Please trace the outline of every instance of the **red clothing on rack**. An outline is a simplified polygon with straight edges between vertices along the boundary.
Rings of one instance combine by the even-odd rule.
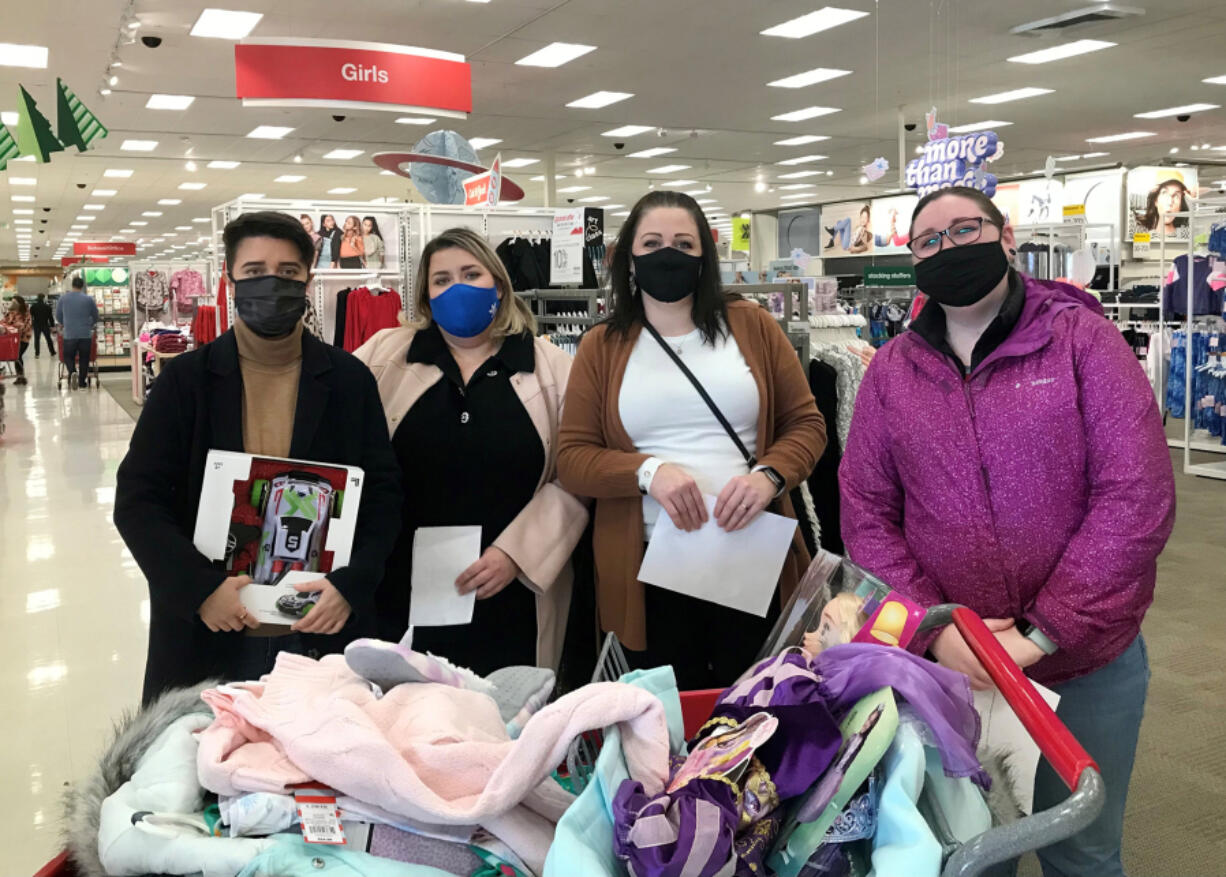
[[[353,352],[377,332],[383,329],[398,327],[402,305],[400,295],[394,290],[386,290],[375,293],[366,287],[351,290],[347,298],[344,346],[345,351]]]
[[[213,306],[200,306],[196,310],[192,323],[191,333],[198,347],[210,342],[218,337],[217,322],[217,308]]]
[[[226,268],[223,262],[221,277],[219,282],[216,300],[217,310],[217,318],[220,334],[228,330],[228,308],[226,300]]]

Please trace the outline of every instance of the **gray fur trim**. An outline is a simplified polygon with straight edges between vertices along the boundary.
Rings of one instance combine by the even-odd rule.
[[[1001,750],[981,750],[978,754],[981,764],[991,779],[991,787],[987,795],[987,801],[994,826],[1010,825],[1020,820],[1024,814],[1016,797],[1012,783],[1008,752]]]
[[[195,687],[168,691],[143,710],[125,711],[115,723],[110,743],[101,757],[96,771],[84,781],[67,789],[63,797],[64,812],[62,838],[78,877],[107,877],[98,854],[98,836],[100,811],[103,801],[130,779],[140,761],[160,734],[179,718],[195,713],[209,713],[211,709],[199,698],[202,691],[220,684],[219,680],[209,680]]]

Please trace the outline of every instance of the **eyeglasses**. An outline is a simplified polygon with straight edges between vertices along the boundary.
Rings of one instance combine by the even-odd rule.
[[[985,217],[961,219],[943,231],[926,233],[909,241],[908,247],[917,258],[926,259],[936,254],[942,247],[942,236],[947,237],[953,246],[963,246],[973,244],[980,240],[984,223],[1000,228],[999,224]]]

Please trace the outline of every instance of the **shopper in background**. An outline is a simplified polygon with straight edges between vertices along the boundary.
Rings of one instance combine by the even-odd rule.
[[[47,348],[52,357],[56,356],[56,348],[53,341],[52,332],[52,327],[54,323],[54,310],[47,301],[45,293],[39,293],[35,302],[30,305],[30,311],[33,328],[35,355],[37,359],[41,353],[41,340],[45,339]]]
[[[17,375],[14,385],[24,385],[28,383],[24,373],[23,357],[29,346],[33,332],[30,309],[22,296],[14,295],[8,309],[0,323],[7,332],[14,333],[19,336],[19,353],[15,364]]]
[[[71,282],[71,291],[61,296],[56,306],[56,321],[62,330],[62,343],[61,357],[70,375],[76,369],[78,376],[77,385],[80,390],[88,389],[88,374],[91,358],[94,327],[99,321],[98,307],[93,297],[85,292],[84,278],[76,275]]]
[[[333,269],[338,268],[342,238],[342,232],[337,226],[334,216],[330,214],[325,214],[321,216],[319,238],[316,248],[316,258],[315,267],[321,269]]]
[[[859,392],[840,472],[843,536],[850,558],[921,604],[962,603],[984,616],[1009,654],[1032,677],[1062,695],[1057,713],[1102,769],[1108,801],[1100,818],[1081,835],[1039,853],[1046,875],[1123,875],[1120,855],[1125,802],[1150,675],[1140,625],[1153,596],[1157,559],[1172,529],[1175,485],[1156,397],[1127,342],[1091,296],[1070,286],[1022,277],[1009,266],[1015,235],[995,205],[979,191],[955,186],[923,197],[913,215],[910,244],[919,289],[931,299],[906,333],[877,352]],[[947,666],[967,673],[978,688],[991,682],[953,626],[916,644]],[[1034,801],[1035,811],[1056,805],[1069,794],[1046,762],[1039,768]]]
[[[378,394],[368,371],[350,355],[302,331],[314,244],[298,220],[279,212],[256,212],[237,217],[224,230],[225,257],[234,291],[235,322],[232,329],[211,343],[166,363],[148,398],[118,473],[114,522],[148,580],[151,602],[149,645],[143,699],[146,704],[166,688],[193,685],[206,678],[254,679],[270,671],[279,650],[314,655],[339,651],[356,636],[374,634],[373,595],[399,528],[400,487]],[[291,627],[259,626],[242,605],[239,591],[251,580],[246,576],[229,577],[194,548],[193,537],[207,454],[212,449],[360,467],[365,475],[350,564],[298,589],[323,592],[313,609]]]
[[[365,251],[361,223],[358,217],[351,215],[345,219],[339,252],[340,256],[339,266],[344,269],[359,269],[365,267]]]
[[[407,629],[412,591],[413,543],[418,527],[481,526],[481,555],[455,582],[459,593],[477,592],[472,622],[464,626],[414,628],[412,648],[433,652],[481,674],[515,664],[557,667],[572,591],[571,555],[587,524],[586,507],[555,481],[559,420],[572,359],[546,339],[534,336],[535,322],[526,304],[514,295],[506,270],[485,239],[468,229],[450,229],[428,243],[422,253],[414,287],[416,320],[410,326],[380,331],[356,352],[376,377],[405,486],[402,531],[377,597],[381,637],[398,642]]]
[[[698,204],[686,194],[663,191],[645,195],[629,214],[612,252],[612,316],[583,339],[575,362],[560,439],[558,472],[567,490],[596,499],[594,542],[599,620],[603,630],[616,632],[638,665],[672,664],[682,689],[730,685],[751,663],[768,634],[781,597],[786,601],[809,560],[799,529],[788,554],[770,616],[765,619],[644,584],[636,579],[646,543],[661,512],[684,530],[693,531],[709,520],[703,494],[719,497],[714,507],[715,522],[726,531],[740,530],[766,508],[794,517],[787,491],[808,477],[825,446],[825,427],[794,349],[777,323],[761,306],[724,293],[709,226]],[[667,344],[700,381],[738,437],[732,438],[662,345]],[[737,443],[758,460],[752,467]]]
[[[385,256],[386,250],[385,243],[376,218],[372,216],[365,216],[362,221],[362,229],[365,259],[365,267],[380,270],[385,267]]]

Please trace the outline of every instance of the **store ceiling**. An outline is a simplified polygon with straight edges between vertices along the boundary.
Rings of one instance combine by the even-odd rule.
[[[147,253],[174,245],[193,253],[211,207],[249,192],[279,198],[420,200],[410,182],[380,173],[369,160],[374,152],[409,149],[425,132],[445,125],[468,137],[498,138],[480,157],[541,158],[537,164],[508,172],[529,191],[524,206],[542,204],[544,156],[552,152],[568,186],[591,187],[560,198],[608,197],[604,204],[631,205],[654,181],[695,180],[715,212],[773,208],[881,193],[897,185],[897,108],[920,127],[907,136],[907,159],[923,140],[923,112],[934,103],[950,125],[1002,119],[1006,153],[995,169],[1000,176],[1034,172],[1048,157],[1107,151],[1107,157],[1061,164],[1069,170],[1108,163],[1171,160],[1226,164],[1226,149],[1191,152],[1191,146],[1226,147],[1226,109],[1194,113],[1190,121],[1134,119],[1136,113],[1201,102],[1226,105],[1226,86],[1201,81],[1226,74],[1226,4],[1216,0],[1149,0],[1145,15],[1033,36],[1010,35],[1016,25],[1098,3],[1088,0],[1029,0],[1019,3],[936,0],[834,0],[835,5],[871,14],[800,40],[760,35],[761,31],[822,7],[820,0],[370,0],[349,8],[321,0],[226,0],[225,6],[264,13],[252,37],[289,36],[393,42],[463,53],[473,65],[473,117],[422,128],[394,123],[401,114],[346,111],[343,123],[326,110],[245,108],[234,98],[233,42],[188,36],[205,2],[135,0],[139,31],[125,29],[126,0],[1,2],[4,41],[50,47],[46,70],[0,66],[0,110],[16,110],[17,83],[25,84],[46,116],[55,119],[55,77],[62,77],[111,130],[86,153],[56,153],[49,165],[14,161],[0,179],[0,262],[17,257],[16,230],[34,229],[34,258],[50,258],[76,224],[82,240],[169,236]],[[1114,41],[1116,47],[1042,65],[1007,63],[1005,58],[1080,39]],[[517,67],[513,62],[555,41],[595,45],[598,49],[558,68]],[[851,74],[799,89],[768,87],[766,83],[819,67],[851,70]],[[634,97],[597,110],[567,108],[564,104],[599,90],[631,92]],[[985,106],[970,99],[1024,87],[1051,89],[1052,94]],[[152,92],[196,96],[187,111],[145,110]],[[803,122],[772,121],[771,117],[816,104],[841,111]],[[894,166],[878,185],[861,185],[861,167],[882,155]],[[618,151],[604,131],[630,124],[652,126]],[[260,124],[295,128],[284,140],[254,140],[244,136]],[[1156,136],[1096,146],[1086,138],[1140,130]],[[831,139],[802,146],[776,146],[776,141],[809,133]],[[321,156],[337,147],[365,150],[352,161],[327,160]],[[157,140],[152,153],[122,151],[125,139]],[[677,150],[652,159],[629,159],[627,153],[657,147]],[[755,191],[759,178],[773,187],[816,182],[814,189]],[[776,162],[813,153],[828,158],[791,167]],[[649,176],[647,170],[674,164],[690,166],[677,173]],[[210,160],[240,161],[234,170],[207,169]],[[131,169],[127,179],[103,178],[106,169]],[[140,44],[144,34],[163,37],[157,50]],[[780,175],[807,170],[820,175],[780,180]],[[107,97],[99,93],[112,73],[118,80]],[[285,174],[306,176],[300,183],[273,182]],[[202,190],[179,190],[184,182],[206,183]],[[34,186],[11,185],[23,176],[38,180]],[[9,201],[11,195],[36,197],[34,203]],[[107,73],[113,56],[123,65]]]

